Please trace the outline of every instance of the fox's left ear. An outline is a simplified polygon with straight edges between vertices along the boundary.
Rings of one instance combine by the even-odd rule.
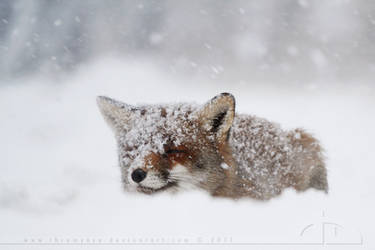
[[[228,138],[228,134],[233,122],[235,114],[235,100],[234,96],[228,93],[223,93],[216,96],[209,101],[199,112],[199,120],[203,129],[210,133],[214,134],[219,142],[224,142]]]
[[[125,131],[130,126],[133,116],[133,112],[134,108],[129,105],[113,99],[103,96],[97,96],[97,103],[100,110],[107,123],[112,129],[116,133],[121,131]]]

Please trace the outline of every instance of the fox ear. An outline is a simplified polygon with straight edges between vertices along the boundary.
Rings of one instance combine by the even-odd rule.
[[[98,96],[97,99],[97,103],[100,110],[106,121],[111,128],[116,133],[122,130],[128,126],[132,119],[133,112],[133,108],[129,105],[115,100],[104,96]]]
[[[234,96],[228,93],[223,93],[216,96],[209,101],[200,111],[199,116],[199,120],[203,129],[215,135],[219,142],[223,142],[227,139],[229,131],[232,125],[234,119],[235,113],[235,100]]]

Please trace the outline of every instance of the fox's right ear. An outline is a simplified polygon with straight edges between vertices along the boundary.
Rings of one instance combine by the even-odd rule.
[[[100,110],[106,121],[111,128],[116,133],[126,128],[131,123],[133,112],[133,108],[129,105],[115,100],[104,96],[97,96],[97,103]]]
[[[212,98],[209,102],[205,104],[203,108],[199,113],[199,119],[202,127],[211,134],[214,134],[219,143],[223,143],[228,137],[229,132],[233,122],[235,114],[235,101],[234,96],[228,93],[222,93]]]

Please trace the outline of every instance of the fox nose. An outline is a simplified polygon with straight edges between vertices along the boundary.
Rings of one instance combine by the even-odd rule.
[[[135,170],[134,170],[131,175],[132,180],[137,183],[138,183],[145,179],[147,173],[143,170],[139,168]]]

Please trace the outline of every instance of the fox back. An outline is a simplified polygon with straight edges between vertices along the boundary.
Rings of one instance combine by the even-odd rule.
[[[299,191],[311,188],[327,191],[328,187],[325,167],[321,148],[317,140],[303,130],[284,131],[276,124],[254,116],[235,114],[235,98],[230,94],[224,93],[215,97],[203,106],[183,103],[177,104],[133,106],[105,97],[98,97],[97,101],[101,112],[114,133],[117,140],[119,160],[125,190],[150,194],[168,190],[175,192],[182,189],[199,188],[208,191],[211,195],[231,198],[250,197],[258,199],[268,199],[279,194],[287,187],[292,187]]]

